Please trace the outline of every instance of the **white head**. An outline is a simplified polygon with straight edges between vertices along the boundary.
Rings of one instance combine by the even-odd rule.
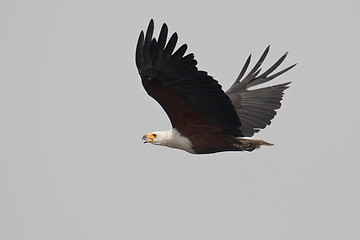
[[[176,129],[171,129],[173,130],[165,131],[158,131],[154,132],[144,135],[142,139],[144,143],[150,143],[156,145],[166,146],[168,147],[181,149],[194,154],[194,150],[192,148],[192,144],[189,140],[189,139],[181,135]]]
[[[165,145],[167,141],[171,140],[170,139],[170,135],[169,131],[157,131],[155,132],[154,132],[144,135],[142,139],[144,143],[150,143],[156,145]]]

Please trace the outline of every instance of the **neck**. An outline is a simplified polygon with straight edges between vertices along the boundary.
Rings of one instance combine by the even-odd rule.
[[[162,136],[161,142],[158,144],[161,145],[173,148],[181,149],[186,151],[190,153],[194,153],[194,151],[192,148],[192,144],[189,139],[179,133],[176,129],[172,129],[172,130],[160,132]]]

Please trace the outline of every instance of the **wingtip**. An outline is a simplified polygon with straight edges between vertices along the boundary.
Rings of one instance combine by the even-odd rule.
[[[286,89],[290,87],[289,85],[293,82],[289,81],[287,82],[286,82],[282,84],[284,87]]]
[[[162,28],[163,29],[168,29],[168,27],[166,23],[163,23]]]
[[[152,38],[153,33],[154,29],[154,21],[151,19],[147,28],[146,33],[145,39],[145,43],[149,44]]]
[[[151,19],[148,26],[147,32],[149,32],[151,29],[151,33],[153,31],[154,27],[154,23],[153,19]]]
[[[292,65],[288,68],[290,69],[296,66],[298,63],[296,63]]]
[[[267,55],[270,49],[270,46],[272,45],[268,45],[265,50],[264,52],[265,56]]]

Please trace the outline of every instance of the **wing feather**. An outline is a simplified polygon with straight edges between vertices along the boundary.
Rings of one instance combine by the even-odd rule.
[[[244,136],[250,137],[255,133],[269,125],[276,114],[276,110],[281,107],[281,102],[285,89],[287,89],[290,82],[285,83],[273,86],[256,89],[248,89],[250,88],[269,81],[282,74],[294,67],[295,64],[288,67],[270,76],[269,75],[276,70],[285,59],[287,55],[287,52],[267,70],[259,75],[261,69],[261,65],[269,51],[269,45],[252,70],[242,79],[250,62],[250,56],[247,60],[243,68],[235,82],[226,92],[230,98],[239,117],[241,122],[241,130]]]
[[[167,43],[166,42],[168,31],[166,24],[163,24],[157,41],[153,37],[154,23],[151,19],[145,37],[143,32],[140,33],[136,49],[136,64],[144,87],[148,94],[158,101],[167,114],[174,128],[177,128],[184,136],[191,129],[192,133],[201,131],[205,128],[208,132],[213,127],[214,131],[218,131],[236,136],[242,136],[240,128],[241,123],[229,97],[223,91],[217,81],[203,71],[199,71],[196,67],[197,63],[192,53],[184,55],[187,49],[187,44],[183,45],[174,52],[178,38],[177,33],[172,34]]]

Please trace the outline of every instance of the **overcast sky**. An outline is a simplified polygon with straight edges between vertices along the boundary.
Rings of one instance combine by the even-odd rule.
[[[37,1],[1,0],[0,8],[0,239],[69,240],[74,239],[175,240],[256,239],[279,240],[360,239],[360,185],[358,144],[359,140],[359,43],[360,1],[176,1]],[[155,22],[155,36],[159,31],[162,23],[166,22],[171,33],[175,31],[179,34],[179,44],[187,43],[199,63],[198,67],[216,78],[225,90],[232,84],[249,54],[253,54],[253,64],[270,43],[272,47],[263,67],[270,67],[285,51],[290,53],[281,68],[297,63],[296,67],[272,82],[277,83],[292,81],[291,87],[286,91],[282,107],[272,124],[254,137],[276,144],[253,152],[230,152],[207,155],[194,155],[178,150],[141,143],[141,137],[148,132],[171,129],[170,122],[161,108],[143,89],[134,61],[135,46],[140,31],[146,28],[151,17]]]

